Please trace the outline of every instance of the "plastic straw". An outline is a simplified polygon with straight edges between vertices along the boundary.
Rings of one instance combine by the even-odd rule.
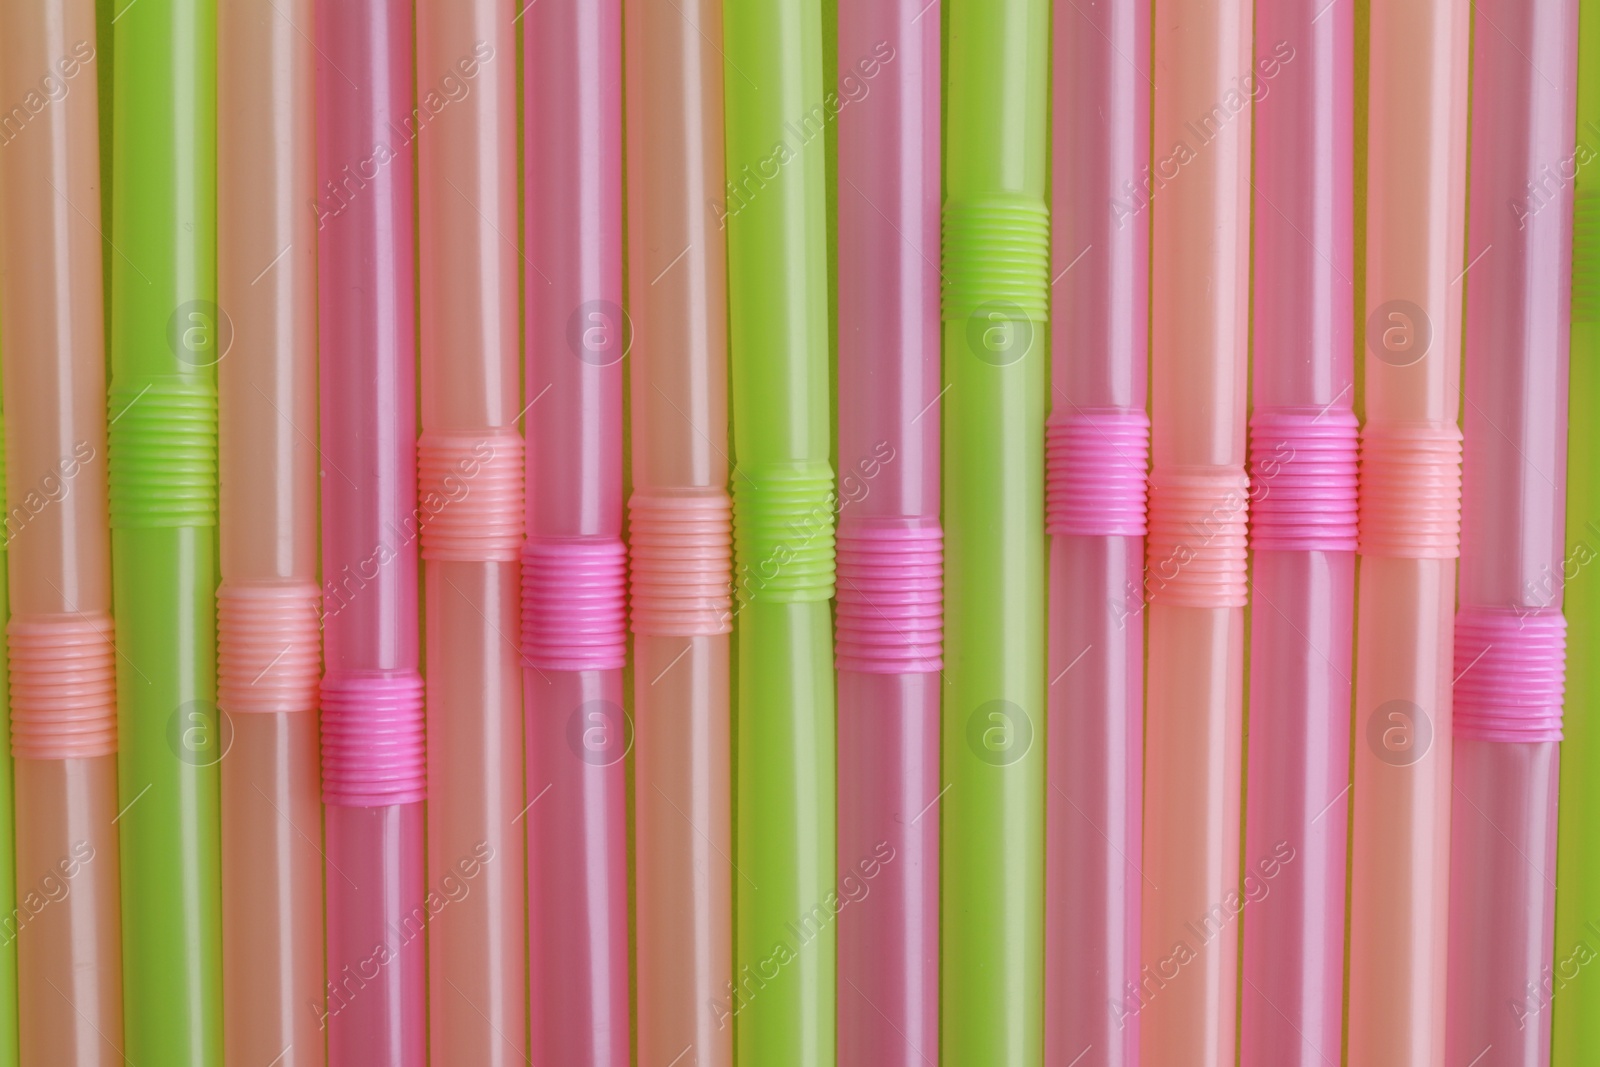
[[[3,841],[5,898],[0,917],[0,1063],[89,1065],[123,1063],[121,918],[118,899],[116,657],[112,643],[110,545],[107,529],[105,376],[102,295],[95,17],[93,4],[10,0],[0,5],[0,99],[21,100],[45,71],[65,92],[0,145],[0,350],[5,356],[7,507],[4,544],[12,571],[7,639],[10,667],[10,750],[15,759],[16,845]],[[6,808],[0,827],[9,839],[12,781],[0,783]]]
[[[522,618],[527,758],[531,1031],[533,1062],[620,1067],[628,1062],[630,1037],[625,758],[633,742],[624,699],[626,559],[622,539],[622,361],[628,350],[628,326],[621,307],[621,0],[553,0],[533,5],[521,16],[524,33],[528,448]]]
[[[1394,0],[1371,9],[1366,202],[1365,424],[1361,438],[1359,574],[1348,994],[1348,1061],[1353,1064],[1429,1064],[1443,1061],[1452,735],[1451,658],[1460,508],[1459,374],[1462,278],[1470,265],[1463,247],[1469,7],[1463,0]]]
[[[1566,625],[1561,613],[1564,528],[1571,215],[1569,182],[1549,180],[1573,149],[1577,0],[1532,5],[1481,0],[1477,14],[1500,32],[1474,34],[1470,233],[1473,246],[1493,246],[1468,277],[1465,378],[1465,440],[1460,594],[1455,633],[1453,795],[1446,1061],[1463,1062],[1484,1053],[1515,1067],[1545,1067],[1550,1061],[1550,1013],[1528,1011],[1528,998],[1551,972],[1554,916],[1557,800]],[[1547,192],[1542,203],[1529,198],[1530,189]]]
[[[523,442],[516,425],[520,409],[517,217],[515,11],[507,0],[424,0],[417,6],[419,113],[431,116],[418,137],[422,431],[418,453],[426,606],[428,753],[428,887],[455,900],[429,920],[429,1039],[434,1063],[457,1062],[499,1067],[526,1062],[526,915],[523,810],[522,664],[516,638],[520,609],[519,561],[523,528]],[[427,97],[435,87],[444,94],[436,112]]]
[[[323,792],[326,809],[327,1027],[329,1061],[336,1067],[373,1063],[410,1067],[426,1062],[425,941],[434,913],[449,905],[448,886],[424,885],[423,803],[426,793],[422,680],[418,672],[417,536],[423,513],[416,501],[413,140],[426,135],[422,109],[413,110],[412,5],[406,0],[318,0],[316,12],[319,297],[324,675],[321,692]]]
[[[725,243],[712,205],[724,186],[721,0],[629,0],[626,6],[628,107],[629,279],[634,344],[631,353],[633,495],[629,500],[634,717],[635,918],[638,1062],[667,1064],[678,1057],[708,1067],[732,1064],[732,906],[729,663],[732,540],[727,451]]]
[[[948,9],[947,106],[943,263],[944,382],[943,499],[946,519],[946,620],[943,746],[941,954],[942,1062],[949,1066],[1038,1064],[1043,1045],[1045,705],[1043,450],[1050,247],[1047,190],[1049,5],[1043,0],[953,0]]]
[[[218,705],[228,718],[231,744],[221,765],[224,1037],[228,1061],[316,1065],[324,1063],[323,1003],[322,820],[316,713],[321,672],[317,526],[316,217],[306,206],[315,194],[313,49],[306,32],[314,26],[312,0],[224,4],[218,12],[218,292],[232,346],[219,355],[221,554],[222,584],[218,591]]]
[[[1142,1063],[1174,1065],[1229,1063],[1235,1056],[1238,915],[1240,911],[1240,752],[1246,509],[1245,440],[1251,100],[1239,80],[1252,69],[1250,5],[1239,0],[1176,0],[1155,13],[1154,193],[1152,257],[1152,449],[1146,579],[1149,661],[1145,766],[1141,971],[1132,1006],[1140,1016]]]
[[[1047,532],[1051,535],[1047,826],[1045,1062],[1053,1067],[1132,1067],[1139,1062],[1139,1020],[1127,988],[1139,982],[1144,657],[1143,576],[1149,422],[1146,412],[1150,210],[1137,183],[1148,169],[1150,120],[1150,7],[1142,2],[1119,2],[1093,7],[1067,1],[1054,4],[1052,319],[1053,384],[1047,430]]]
[[[718,205],[728,242],[732,406],[736,469],[733,479],[738,633],[734,981],[726,1005],[735,1034],[736,1062],[788,1067],[817,1067],[834,1062],[836,1027],[835,734],[831,599],[834,588],[834,476],[829,460],[828,306],[825,197],[826,130],[832,120],[823,88],[822,18],[819,0],[735,1],[724,9],[724,73],[727,150],[727,192]]]
[[[1240,1046],[1242,1067],[1313,1067],[1340,1060],[1343,989],[1355,548],[1357,536],[1357,424],[1353,406],[1352,5],[1299,0],[1257,7],[1251,90],[1255,107],[1254,242],[1254,410],[1251,421],[1253,598],[1244,870],[1243,967]]]
[[[839,440],[838,625],[838,869],[841,898],[838,932],[838,1060],[845,1067],[913,1067],[935,1056],[938,1045],[938,862],[939,708],[942,655],[942,533],[939,521],[939,278],[940,8],[923,0],[847,0],[839,7],[838,71],[841,106],[838,119]]]
[[[120,7],[114,27],[113,141],[110,284],[109,490],[117,676],[125,1057],[131,1063],[215,1064],[222,1057],[218,763],[227,749],[224,724],[215,707],[215,614],[217,490],[217,398],[214,366],[226,351],[225,324],[215,304],[215,7],[212,0],[140,0]]]

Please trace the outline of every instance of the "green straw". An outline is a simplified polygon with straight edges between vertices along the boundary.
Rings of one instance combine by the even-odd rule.
[[[13,765],[10,749],[9,684],[0,684],[0,720],[6,724],[5,749],[0,754],[0,1067],[15,1067],[19,1062],[17,959],[17,936],[22,922],[16,906]],[[0,534],[0,618],[9,618],[7,547],[11,533],[8,522]],[[3,419],[0,419],[0,500],[6,500],[5,437]],[[0,641],[0,680],[9,678],[6,649]]]
[[[735,928],[735,987],[730,993],[738,1063],[766,1067],[811,1067],[835,1062],[835,738],[830,599],[833,591],[834,519],[830,445],[824,145],[832,113],[824,102],[820,0],[728,0],[724,15],[728,262],[732,401],[736,468],[733,480],[738,605]]]
[[[141,1067],[221,1065],[218,761],[226,751],[226,729],[215,708],[214,623],[216,492],[216,360],[225,354],[229,329],[215,305],[215,0],[126,0],[115,19],[112,191],[109,442],[110,503],[118,668],[119,778],[126,1060]]]
[[[946,788],[942,802],[942,1047],[944,1067],[1028,1067],[1042,1062],[1045,725],[1043,475],[1049,227],[1046,199],[1049,8],[1045,0],[949,0],[944,235],[944,370],[943,499],[946,540],[943,759]]]

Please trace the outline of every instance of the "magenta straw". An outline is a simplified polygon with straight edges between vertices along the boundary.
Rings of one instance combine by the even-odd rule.
[[[1143,567],[1150,423],[1146,412],[1149,287],[1149,212],[1150,4],[1135,0],[1089,5],[1064,0],[1055,4],[1054,36],[1052,413],[1047,423],[1047,531],[1051,535],[1049,636],[1045,1063],[1050,1067],[1138,1067],[1143,760]]]
[[[1462,554],[1455,645],[1453,790],[1446,1039],[1446,1062],[1545,1067],[1551,1059],[1549,1002],[1554,914],[1559,745],[1562,734],[1566,627],[1562,612],[1566,466],[1571,222],[1572,168],[1577,56],[1578,0],[1477,0],[1479,29],[1474,33],[1469,234],[1473,263],[1467,278]]]
[[[418,669],[415,347],[412,13],[408,0],[319,0],[316,7],[320,361],[325,672],[321,713],[327,856],[328,1060],[333,1067],[378,1063],[409,1067],[425,1060],[425,929],[430,914],[424,897],[423,814],[425,783],[423,684]]]
[[[939,301],[940,139],[940,16],[937,0],[842,0],[839,6],[838,65],[841,98],[854,100],[838,114],[839,521],[837,539],[838,790],[837,861],[840,898],[852,901],[838,919],[837,1046],[840,1067],[914,1067],[938,1056],[939,774],[943,535],[940,524],[940,305]]]
[[[1244,874],[1241,1067],[1311,1067],[1340,1061],[1344,954],[1358,423],[1353,411],[1352,5],[1315,0],[1286,0],[1256,8],[1253,372],[1254,409],[1251,422],[1252,629]]]
[[[626,763],[633,732],[623,707],[626,566],[622,527],[622,365],[630,335],[622,304],[620,0],[540,0],[524,12],[527,305],[526,543],[523,556],[523,631],[527,756],[531,1061],[540,1064],[627,1067],[630,1051]]]

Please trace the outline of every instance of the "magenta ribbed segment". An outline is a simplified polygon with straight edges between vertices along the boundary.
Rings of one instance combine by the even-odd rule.
[[[1462,472],[1462,436],[1458,426],[1409,423],[1365,426],[1360,437],[1359,513],[1359,550],[1362,555],[1394,558],[1453,559],[1459,557]]]
[[[217,594],[218,659],[217,672],[218,708],[229,713],[270,713],[312,711],[317,708],[322,662],[320,594],[314,582],[238,583],[225,580]]]
[[[10,661],[11,753],[19,759],[54,760],[105,756],[117,752],[115,653],[112,643],[113,620],[105,613],[12,617],[6,629]]]
[[[1351,409],[1258,409],[1252,416],[1250,427],[1251,508],[1250,523],[1251,547],[1258,550],[1309,551],[1355,551],[1358,537],[1358,422]]]
[[[423,679],[415,672],[327,675],[321,685],[321,734],[324,801],[328,804],[355,807],[378,807],[419,802],[426,799],[425,719]]]
[[[629,568],[631,621],[633,633],[672,636],[698,636],[728,633],[732,628],[732,506],[730,496],[720,489],[702,488],[677,490],[640,490],[630,499]]]
[[[1150,481],[1145,588],[1148,602],[1204,608],[1243,607],[1247,601],[1247,549],[1248,479],[1240,467],[1182,468],[1152,471]]]
[[[472,561],[517,561],[523,537],[524,505],[523,439],[512,428],[501,432],[476,434],[424,433],[418,442],[418,500],[421,523],[422,558],[429,560]]]
[[[937,523],[909,528],[847,523],[839,529],[836,550],[837,582],[835,625],[836,663],[838,669],[878,674],[926,673],[942,671],[943,605],[943,534]]]
[[[567,671],[622,669],[625,663],[627,558],[623,542],[613,538],[541,538],[527,541],[522,554],[522,646],[525,662],[534,668]]]
[[[1150,421],[1143,409],[1099,409],[1052,415],[1046,425],[1046,529],[1050,535],[1141,536],[1146,534],[1147,476],[1150,445]]]
[[[1467,607],[1457,613],[1455,629],[1454,735],[1459,738],[1505,742],[1561,741],[1566,649],[1566,621],[1559,612],[1547,611],[1525,614],[1512,610],[1489,610]]]

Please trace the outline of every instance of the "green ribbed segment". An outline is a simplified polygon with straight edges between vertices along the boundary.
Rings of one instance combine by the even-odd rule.
[[[1049,310],[1048,276],[1050,249],[1050,215],[1042,201],[1016,196],[947,203],[943,215],[943,317],[945,321],[964,320],[983,308],[1000,310],[1014,307],[1036,321],[1046,321]]]
[[[734,517],[737,593],[741,603],[821,602],[832,599],[835,583],[835,476],[829,463],[806,463],[787,467],[765,467],[738,473],[734,480]]]
[[[1600,322],[1600,192],[1584,191],[1577,194],[1574,201],[1572,264],[1572,322]]]
[[[151,380],[138,387],[114,382],[109,397],[109,467],[111,527],[115,529],[216,526],[217,518],[217,395],[213,384],[192,377]]]

